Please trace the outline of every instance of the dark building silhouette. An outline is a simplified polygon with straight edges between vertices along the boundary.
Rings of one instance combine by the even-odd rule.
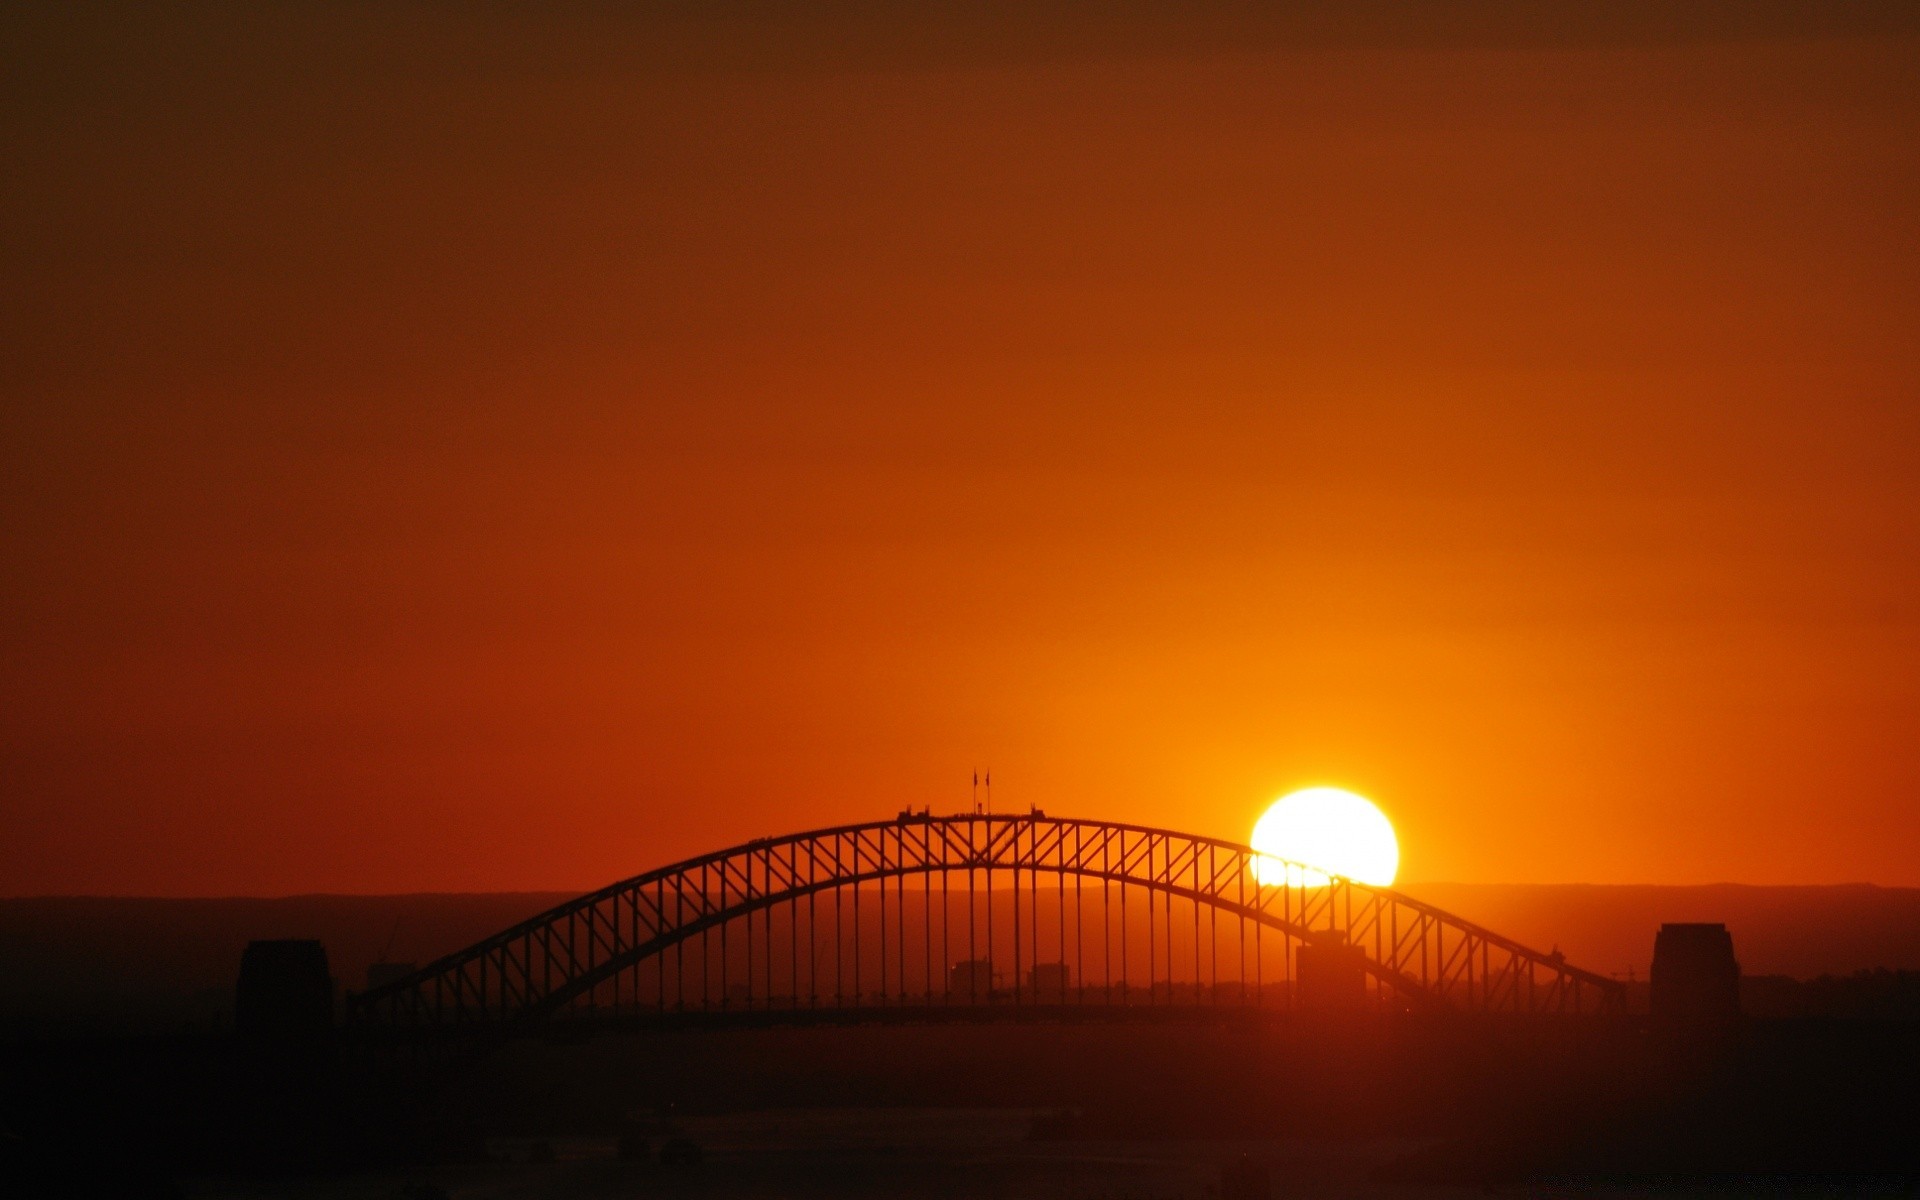
[[[1735,958],[1731,936],[1723,923],[1668,923],[1661,926],[1656,939],[1650,975],[1650,1002],[1652,1018],[1662,1023],[1690,1026],[1724,1023],[1738,1017],[1740,1010],[1740,967]]]
[[[333,983],[324,946],[317,940],[251,941],[243,953],[236,995],[236,1027],[243,1036],[276,1041],[293,1041],[324,1036],[333,1024]]]
[[[1366,979],[1363,953],[1356,947],[1349,945],[1338,932],[1329,931],[1314,936],[1300,945],[1297,956],[1299,998],[1304,1007],[1320,1010],[1347,1010],[1363,1006],[1366,996]]]
[[[1058,1002],[1065,1002],[1071,985],[1071,967],[1064,962],[1036,963],[1029,971],[1028,986],[1035,1000]]]
[[[969,1000],[985,1000],[991,996],[993,984],[992,961],[985,959],[961,960],[953,964],[949,973],[949,995]]]

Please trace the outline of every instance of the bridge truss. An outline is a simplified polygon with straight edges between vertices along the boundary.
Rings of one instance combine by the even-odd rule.
[[[1621,985],[1401,894],[1279,861],[1238,843],[1133,825],[1049,817],[1037,810],[1026,814],[900,815],[897,819],[759,840],[656,869],[577,898],[385,985],[349,998],[349,1021],[362,1027],[464,1029],[521,1027],[552,1018],[683,1013],[974,1007],[1241,1007],[1259,1009],[1350,1006],[1531,1014],[1606,1014],[1624,1011]]]

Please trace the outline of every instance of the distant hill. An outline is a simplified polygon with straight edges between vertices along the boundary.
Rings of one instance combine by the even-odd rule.
[[[230,1012],[233,983],[241,950],[253,938],[310,937],[323,940],[341,984],[357,988],[374,960],[427,962],[572,897],[569,892],[211,899],[69,898],[0,899],[0,1031],[106,1028],[174,1029],[223,1022]],[[1808,978],[1878,967],[1920,969],[1920,890],[1856,885],[1813,887],[1422,884],[1405,891],[1541,950],[1558,947],[1575,963],[1606,973],[1631,971],[1644,978],[1655,930],[1662,921],[1720,920],[1730,926],[1745,973]]]
[[[1631,971],[1643,978],[1650,960],[1654,935],[1662,922],[1707,921],[1726,923],[1732,934],[1744,974],[1809,978],[1879,967],[1920,968],[1920,889],[1855,884],[1824,886],[1753,886],[1724,884],[1697,886],[1420,884],[1402,890],[1530,946],[1547,951],[1557,946],[1575,963],[1603,973]]]
[[[261,938],[318,938],[326,944],[335,978],[348,987],[360,987],[370,963],[383,960],[423,962],[476,941],[572,897],[571,892],[363,896],[317,895],[269,899],[34,898],[0,899],[0,1029],[122,1028],[169,1029],[227,1020],[240,956],[249,940]]]

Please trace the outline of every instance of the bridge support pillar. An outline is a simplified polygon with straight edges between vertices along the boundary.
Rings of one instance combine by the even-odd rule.
[[[249,943],[243,955],[236,993],[236,1025],[239,1033],[250,1040],[280,1044],[324,1041],[333,1024],[333,984],[324,947],[318,940],[257,940]]]
[[[236,1138],[253,1164],[266,1169],[308,1169],[335,1156],[337,1136],[332,1071],[333,983],[324,947],[316,940],[251,941],[242,958],[236,997],[236,1025],[242,1051],[235,1080]]]
[[[1735,958],[1731,936],[1724,924],[1692,923],[1663,923],[1656,938],[1650,976],[1650,1005],[1652,1019],[1662,1027],[1701,1030],[1729,1024],[1738,1020],[1740,967]]]

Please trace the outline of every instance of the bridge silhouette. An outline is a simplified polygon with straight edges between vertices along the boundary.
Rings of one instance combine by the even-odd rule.
[[[1150,827],[1050,817],[1037,809],[1023,814],[901,812],[897,819],[760,839],[649,871],[574,899],[391,982],[348,997],[348,1024],[363,1031],[513,1032],[553,1022],[599,1019],[734,1018],[754,1021],[1056,1018],[1244,1011],[1249,1014],[1327,1007],[1481,1013],[1604,1015],[1624,1012],[1622,985],[1402,894],[1279,860],[1240,843]]]

